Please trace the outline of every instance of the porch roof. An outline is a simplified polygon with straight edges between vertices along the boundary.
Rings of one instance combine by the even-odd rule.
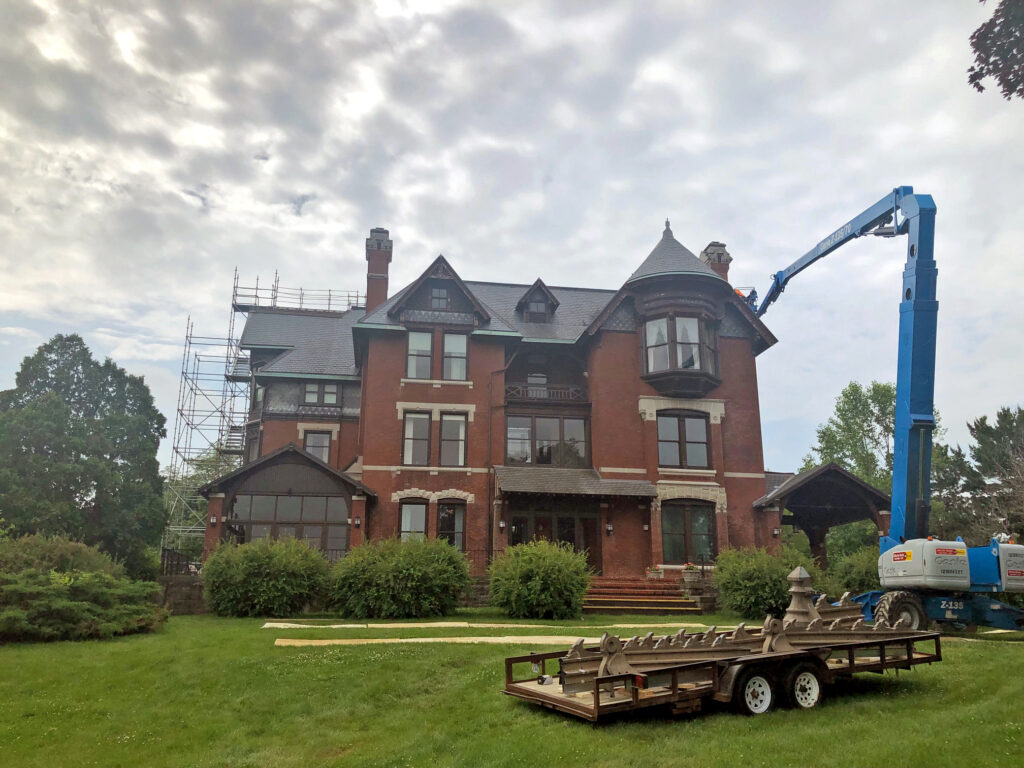
[[[557,495],[597,496],[601,497],[618,496],[652,498],[657,496],[657,490],[653,484],[645,480],[614,480],[602,478],[596,470],[529,466],[495,466],[494,470],[499,490],[504,493],[525,493]]]

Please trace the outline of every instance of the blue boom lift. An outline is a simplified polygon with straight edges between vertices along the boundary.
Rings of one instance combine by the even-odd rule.
[[[908,248],[901,295],[895,423],[891,523],[889,533],[880,537],[879,577],[883,590],[866,593],[853,598],[863,605],[866,619],[884,618],[891,623],[903,617],[913,629],[923,628],[930,620],[960,626],[983,625],[1009,629],[1024,629],[1024,612],[988,596],[996,592],[1024,592],[1024,546],[992,539],[987,546],[967,547],[960,536],[954,541],[937,541],[928,535],[930,506],[930,472],[934,418],[933,406],[937,311],[934,248],[935,204],[930,195],[914,194],[912,186],[899,187],[818,243],[814,248],[785,269],[774,274],[772,284],[759,305],[755,290],[747,297],[751,307],[759,317],[780,297],[789,281],[812,264],[856,238],[868,235],[887,237],[908,235]]]

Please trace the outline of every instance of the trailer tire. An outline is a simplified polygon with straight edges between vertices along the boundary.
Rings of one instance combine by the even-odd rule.
[[[765,670],[757,668],[751,668],[742,671],[738,676],[733,691],[733,701],[735,706],[740,713],[748,715],[760,715],[769,712],[774,706],[776,702],[776,694],[774,680]]]
[[[823,698],[824,678],[819,665],[809,661],[804,661],[793,665],[786,673],[782,690],[788,705],[793,708],[800,709],[810,709],[818,705]]]
[[[902,618],[906,618],[908,622],[907,628],[913,630],[924,630],[928,628],[929,620],[920,597],[915,593],[903,590],[899,590],[885,593],[880,599],[874,611],[874,619],[876,623],[883,620],[891,626]]]

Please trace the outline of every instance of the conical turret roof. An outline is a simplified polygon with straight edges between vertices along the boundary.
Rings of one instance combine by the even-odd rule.
[[[713,278],[725,282],[717,273],[674,238],[667,219],[662,238],[640,266],[626,281],[626,285],[642,279],[667,275],[696,275]]]

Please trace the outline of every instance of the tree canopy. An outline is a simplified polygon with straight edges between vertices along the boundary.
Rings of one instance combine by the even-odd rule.
[[[995,534],[1024,534],[1024,408],[1000,408],[992,422],[984,415],[966,424],[974,442],[967,449],[938,442],[944,431],[938,426],[934,435],[931,468],[931,532],[944,539],[962,536],[971,543],[982,544]],[[894,426],[895,386],[890,383],[872,382],[868,387],[852,381],[837,398],[834,413],[817,429],[817,443],[805,459],[801,472],[825,462],[834,462],[886,493],[890,492],[893,467],[892,443]],[[869,529],[852,523],[848,530],[830,532],[830,542],[839,545],[838,537],[845,536],[850,540],[841,548],[845,550],[868,538]]]
[[[129,563],[147,546],[158,543],[164,523],[162,484],[156,454],[160,439],[166,435],[164,416],[157,411],[150,390],[141,377],[131,375],[111,361],[97,362],[79,335],[57,335],[24,360],[16,378],[16,388],[0,392],[0,514],[16,534],[61,534],[92,544]]]
[[[1024,98],[1024,0],[1000,0],[991,18],[978,27],[971,36],[970,43],[975,56],[974,64],[968,69],[968,82],[979,92],[986,90],[982,80],[988,77],[994,77],[1004,98],[1009,100],[1014,96]]]

